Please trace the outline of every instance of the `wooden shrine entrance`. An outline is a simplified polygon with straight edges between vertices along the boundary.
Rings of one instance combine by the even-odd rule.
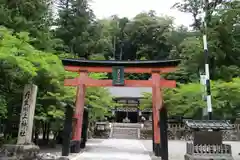
[[[65,79],[64,86],[74,86],[78,87],[77,89],[76,104],[75,112],[73,117],[76,121],[75,128],[73,128],[72,139],[75,142],[76,152],[80,152],[80,145],[82,129],[83,117],[84,105],[85,91],[86,87],[105,87],[109,86],[128,87],[152,87],[152,102],[153,124],[153,150],[156,156],[164,157],[168,156],[167,143],[167,128],[166,121],[167,119],[166,110],[163,106],[163,100],[161,91],[161,87],[171,87],[171,88],[176,86],[176,82],[171,80],[167,80],[161,79],[160,74],[162,73],[166,73],[175,71],[176,67],[179,64],[180,60],[156,61],[97,61],[85,60],[67,59],[63,59],[62,62],[64,66],[66,71],[75,72],[79,73],[79,76],[73,79]],[[149,80],[124,80],[124,73],[148,73],[153,77]],[[87,74],[91,72],[102,73],[113,73],[113,80],[99,80],[91,79]]]

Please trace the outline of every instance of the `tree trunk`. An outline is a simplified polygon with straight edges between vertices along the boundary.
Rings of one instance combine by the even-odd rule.
[[[45,141],[46,139],[46,135],[47,131],[46,126],[46,122],[43,122],[42,124],[43,128],[42,126],[43,131],[42,136],[42,140]]]
[[[47,137],[47,141],[49,141],[50,131],[51,131],[50,127],[50,123],[52,122],[48,122],[46,126],[46,131],[47,135],[46,139]]]
[[[38,138],[39,140],[39,121],[35,121],[35,125],[34,129],[35,127],[34,134],[34,143],[37,145],[39,145]]]
[[[5,125],[4,136],[5,140],[8,140],[11,136],[12,127],[12,123],[11,119],[12,121],[13,108],[11,104],[8,104],[7,109],[7,119]]]

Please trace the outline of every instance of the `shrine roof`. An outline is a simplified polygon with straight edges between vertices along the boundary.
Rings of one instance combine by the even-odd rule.
[[[150,93],[152,92],[152,88],[148,87],[144,87],[138,88],[140,87],[122,87],[124,88],[118,87],[106,87],[109,91],[112,96],[116,98],[129,98],[127,99],[134,98],[139,98],[143,97],[143,93]]]
[[[139,97],[132,97],[122,96],[120,97],[114,97],[115,100],[135,100],[144,99],[144,97],[143,96]]]
[[[107,60],[91,60],[73,59],[64,59],[63,58],[62,63],[64,66],[77,66],[94,67],[109,67],[116,66],[133,67],[173,67],[177,66],[180,62],[180,60],[164,60],[146,61],[147,60],[141,61],[143,60],[135,61],[125,61]]]

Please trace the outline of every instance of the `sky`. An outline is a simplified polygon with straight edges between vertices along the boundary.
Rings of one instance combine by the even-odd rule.
[[[158,15],[165,15],[170,16],[175,18],[175,21],[174,21],[176,25],[182,25],[189,26],[192,22],[192,18],[190,14],[183,13],[171,8],[176,2],[179,2],[179,0],[93,0],[90,4],[91,8],[94,12],[97,18],[101,19],[102,18],[107,18],[113,15],[117,15],[120,17],[125,17],[132,18],[136,15],[141,12],[146,12],[150,10],[155,10]]]

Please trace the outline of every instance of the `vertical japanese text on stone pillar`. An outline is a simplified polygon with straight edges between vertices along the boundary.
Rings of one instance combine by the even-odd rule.
[[[30,144],[31,142],[34,117],[36,100],[37,92],[37,87],[38,86],[29,84],[25,86],[23,96],[23,100],[21,113],[20,120],[18,138],[18,144]]]

